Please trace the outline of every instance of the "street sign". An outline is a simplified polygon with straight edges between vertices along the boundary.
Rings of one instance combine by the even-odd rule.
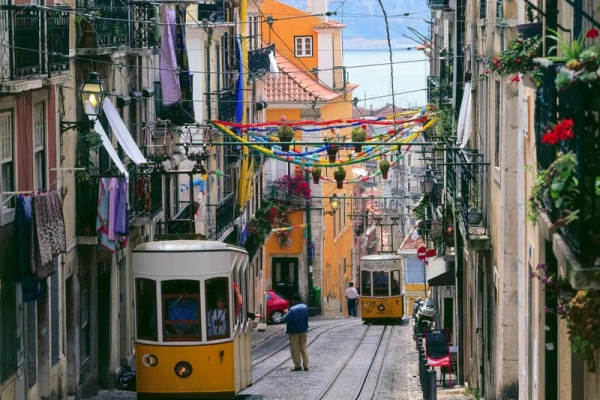
[[[425,257],[427,258],[431,258],[436,256],[436,250],[434,249],[430,249],[426,251]]]

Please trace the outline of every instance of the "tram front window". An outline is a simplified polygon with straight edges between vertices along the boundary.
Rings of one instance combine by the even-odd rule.
[[[375,296],[389,296],[389,280],[388,273],[383,271],[377,271],[373,273],[373,283],[374,281],[373,294]]]
[[[162,296],[164,341],[190,340],[200,340],[199,299],[199,285],[198,281],[188,280],[171,280],[162,282]]]
[[[229,280],[227,277],[210,279],[205,282],[207,327],[207,334],[208,340],[213,340],[227,338],[231,335],[229,329],[230,323],[231,313],[229,305],[229,295],[230,291]]]
[[[136,281],[136,302],[137,306],[136,321],[137,338],[143,340],[158,341],[157,316],[156,281],[149,279],[138,278]]]
[[[361,295],[364,296],[370,296],[372,295],[371,290],[372,290],[371,285],[371,272],[369,271],[362,271],[361,276]]]

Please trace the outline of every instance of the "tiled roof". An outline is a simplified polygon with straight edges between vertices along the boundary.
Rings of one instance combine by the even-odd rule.
[[[266,101],[272,103],[311,102],[313,101],[324,102],[331,101],[342,96],[343,92],[336,92],[317,81],[313,74],[300,70],[297,66],[277,52],[275,56],[280,71],[278,79],[275,79],[272,74],[265,78],[265,91]]]
[[[341,29],[346,27],[348,25],[333,21],[324,21],[320,24],[315,26],[314,29]]]

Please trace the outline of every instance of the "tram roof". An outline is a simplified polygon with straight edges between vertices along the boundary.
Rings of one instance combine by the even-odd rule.
[[[174,240],[170,241],[158,241],[142,243],[133,250],[135,252],[187,252],[210,251],[234,251],[245,252],[245,250],[239,247],[222,242],[217,241],[197,240]]]
[[[370,261],[391,260],[398,260],[404,258],[401,256],[403,255],[387,253],[389,254],[378,254],[366,255],[361,257],[361,261]]]

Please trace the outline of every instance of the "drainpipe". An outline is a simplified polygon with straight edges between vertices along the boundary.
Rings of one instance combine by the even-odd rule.
[[[309,201],[306,201],[305,209],[306,219],[306,234],[307,238],[306,243],[306,253],[308,285],[308,304],[309,308],[316,306],[313,299],[314,294],[313,279],[313,269],[312,246],[312,240],[311,217],[311,205]],[[305,179],[308,184],[310,184],[310,173],[305,169]]]

